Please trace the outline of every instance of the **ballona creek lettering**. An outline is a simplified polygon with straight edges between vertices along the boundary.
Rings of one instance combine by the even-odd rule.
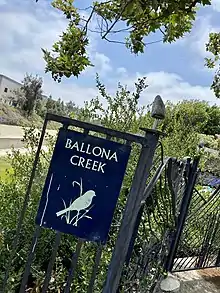
[[[107,149],[97,146],[92,146],[89,144],[85,144],[84,142],[72,141],[69,137],[66,141],[65,148],[73,150],[76,150],[77,152],[92,155],[98,158],[98,157],[103,158],[110,161],[113,160],[118,163],[117,153],[110,150],[105,150]],[[104,173],[105,169],[106,163],[100,162],[95,160],[84,158],[83,155],[79,154],[80,155],[73,155],[70,159],[70,161],[72,165],[88,169],[95,171]]]

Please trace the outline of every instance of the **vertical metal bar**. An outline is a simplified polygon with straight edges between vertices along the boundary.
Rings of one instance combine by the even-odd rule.
[[[189,175],[189,179],[187,185],[184,197],[182,201],[180,212],[178,219],[178,224],[176,232],[174,235],[173,240],[170,246],[170,251],[168,255],[167,261],[165,265],[165,269],[168,271],[171,271],[176,253],[177,251],[180,240],[181,235],[183,230],[191,200],[192,199],[193,191],[197,176],[198,172],[197,172],[199,160],[199,158],[196,158],[193,163],[190,169]]]
[[[220,267],[220,248],[219,250],[216,261],[215,265],[216,267]]]
[[[198,259],[198,263],[196,264],[196,268],[200,268],[204,267],[206,256],[207,256],[210,244],[210,240],[213,228],[213,217],[209,217],[206,230],[205,233],[202,245],[201,246],[201,250]]]
[[[64,293],[69,293],[70,291],[71,284],[74,278],[78,261],[79,256],[81,251],[82,246],[84,241],[80,239],[79,239],[76,246],[76,251],[73,255],[71,263],[71,266],[68,278],[67,277],[67,282],[64,291]]]
[[[50,262],[49,262],[47,270],[46,275],[43,286],[42,291],[41,293],[46,293],[48,288],[48,287],[51,277],[52,272],[56,258],[57,253],[59,246],[61,238],[61,234],[60,232],[56,232],[56,235],[53,247],[52,256],[51,254]]]
[[[138,213],[138,214],[134,228],[131,239],[128,250],[126,257],[126,264],[128,267],[132,254],[132,253],[134,246],[136,238],[137,238],[139,226],[140,226],[142,216],[144,209],[144,205],[142,205]]]
[[[43,287],[42,289],[42,293],[46,293],[47,292],[53,269],[56,258],[56,257],[60,243],[61,239],[62,232],[61,234],[59,231],[56,231],[56,234],[53,246],[52,251],[51,257],[48,265],[46,275],[44,281]],[[68,124],[63,124],[62,127],[65,131],[68,129]]]
[[[210,264],[209,263],[212,251],[213,251],[213,247],[215,242],[215,239],[218,238],[218,233],[220,224],[219,220],[219,216],[218,214],[213,216],[213,221],[214,221],[212,229],[209,230],[212,230],[212,234],[210,238],[208,252],[207,250],[206,258],[204,262],[204,264],[207,268]]]
[[[167,174],[166,174],[169,188],[171,196],[171,203],[170,200],[169,201],[170,205],[171,204],[173,216],[175,224],[177,224],[176,211],[176,194],[173,187],[173,178],[172,173],[175,165],[174,164],[174,160],[173,158],[169,161],[168,165]],[[169,198],[170,199],[169,197],[168,195],[168,200]],[[176,167],[175,170],[176,172]]]
[[[5,275],[2,288],[1,293],[5,293],[6,292],[7,282],[13,258],[14,258],[16,251],[17,246],[19,239],[19,235],[21,230],[24,217],[28,204],[31,190],[36,171],[37,165],[39,159],[40,153],[42,146],[46,130],[48,121],[46,115],[43,126],[42,130],[41,135],[36,153],[30,178],[26,192],[24,199],[22,208],[21,212],[19,216],[16,232],[16,233],[12,246],[12,250],[8,261],[7,262],[7,266]]]
[[[137,238],[138,231],[141,221],[142,216],[144,211],[144,208],[145,204],[142,204],[142,205],[139,211],[134,228],[134,230],[132,236],[131,241],[129,245],[128,252],[126,258],[126,265],[128,266],[129,264],[135,242],[136,236]],[[144,199],[145,197],[145,203],[146,201],[147,197],[148,198],[152,191],[159,177],[161,175],[160,170],[161,168],[162,170],[163,165],[161,165],[156,171],[153,177],[145,189],[143,196]],[[131,142],[129,142],[127,140],[126,144]],[[158,171],[160,175],[158,176]]]
[[[19,293],[23,293],[25,292],[25,288],[27,283],[31,268],[32,263],[34,258],[36,245],[39,237],[40,236],[41,228],[42,227],[38,226],[35,228],[35,232],[34,235],[30,249],[30,250],[27,261],[25,266],[25,270],[23,276],[20,288]]]
[[[92,273],[89,284],[88,288],[87,293],[92,293],[93,291],[94,286],[95,282],[96,276],[98,269],[101,258],[103,248],[101,244],[99,244],[96,251],[94,264]]]
[[[102,293],[116,293],[118,288],[124,264],[128,250],[132,235],[143,197],[143,195],[147,179],[152,163],[154,154],[159,137],[159,133],[146,132],[146,136],[149,145],[142,146],[142,148],[138,163],[133,180],[130,192],[127,200],[121,225],[119,231],[112,257],[109,267],[105,284]]]

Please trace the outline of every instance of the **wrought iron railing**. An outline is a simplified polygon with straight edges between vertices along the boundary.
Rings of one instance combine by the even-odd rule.
[[[130,254],[128,254],[123,276],[121,283],[122,292],[152,292],[161,276],[166,273],[165,266],[170,250],[172,238],[175,233],[180,207],[185,194],[188,180],[188,174],[189,162],[181,162],[171,158],[166,158],[161,161],[156,171],[151,174],[151,178],[145,190],[139,215],[133,236],[133,241],[130,248]]]
[[[1,293],[14,291],[15,287],[11,288],[11,275],[16,266],[20,273],[20,283],[18,279],[17,289],[20,293],[24,293],[30,287],[30,278],[34,277],[35,281],[39,283],[39,288],[40,292],[52,292],[53,284],[52,279],[56,278],[56,266],[61,263],[60,267],[63,278],[61,282],[63,292],[68,293],[74,288],[80,292],[116,292],[121,272],[127,251],[125,243],[129,244],[134,224],[152,163],[155,150],[160,133],[153,130],[145,130],[146,135],[144,136],[121,132],[101,126],[76,120],[49,114],[47,114],[36,153],[31,173],[28,179],[28,185],[18,219],[17,227],[13,227],[13,243],[9,243],[9,249],[8,258],[5,259],[4,268],[1,268],[1,279],[4,273],[4,277],[0,286]],[[33,195],[32,190],[34,185],[43,185],[36,177],[37,173],[42,181],[43,177],[38,173],[38,165],[41,160],[42,152],[42,146],[47,126],[49,121],[59,122],[64,130],[73,127],[86,135],[101,136],[109,140],[116,140],[127,145],[132,145],[133,164],[128,165],[129,173],[125,177],[120,198],[116,210],[107,245],[104,246],[100,243],[90,243],[74,237],[70,237],[59,232],[46,230],[39,226],[31,227],[35,229],[28,255],[24,254],[21,260],[19,255],[19,262],[15,264],[17,258],[18,250],[22,251],[22,238],[28,236],[24,234],[25,226],[25,218]],[[35,261],[35,254],[44,254],[46,259],[41,265],[41,273],[37,276],[38,266]],[[44,251],[39,251],[38,244],[44,234],[46,252]],[[30,217],[31,222],[34,221],[37,210],[37,199],[34,204],[33,213]],[[11,232],[5,231],[5,236]],[[30,241],[30,231],[27,242]],[[65,251],[65,258],[61,255]],[[59,250],[62,245],[62,251]],[[125,227],[129,226],[130,230]],[[87,268],[85,272],[85,264]]]
[[[172,271],[182,271],[196,269],[216,267],[220,265],[220,261],[219,257],[220,251],[220,241],[219,243],[220,235],[220,186],[218,186],[211,195],[206,198],[195,188],[193,194],[186,219],[173,265]]]

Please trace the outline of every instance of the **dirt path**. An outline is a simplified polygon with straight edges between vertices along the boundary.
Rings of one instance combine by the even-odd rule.
[[[8,125],[0,124],[0,137],[3,138],[23,138],[24,134],[24,130],[23,127],[18,126]],[[46,132],[51,135],[56,135],[57,131],[55,130],[47,130]],[[36,129],[36,132],[42,131]]]
[[[220,268],[218,269],[208,269],[196,271],[191,271],[179,273],[174,274],[182,281],[181,283],[182,289],[181,293],[220,293]]]

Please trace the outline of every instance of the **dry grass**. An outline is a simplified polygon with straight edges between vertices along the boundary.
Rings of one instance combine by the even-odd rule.
[[[22,111],[13,107],[9,106],[5,104],[0,103],[0,124],[12,125],[21,126],[30,126],[34,125],[37,128],[41,128],[43,124],[43,118],[34,113],[31,117],[25,117],[25,113]],[[52,122],[50,122],[48,126],[49,129],[57,129],[58,126]]]

